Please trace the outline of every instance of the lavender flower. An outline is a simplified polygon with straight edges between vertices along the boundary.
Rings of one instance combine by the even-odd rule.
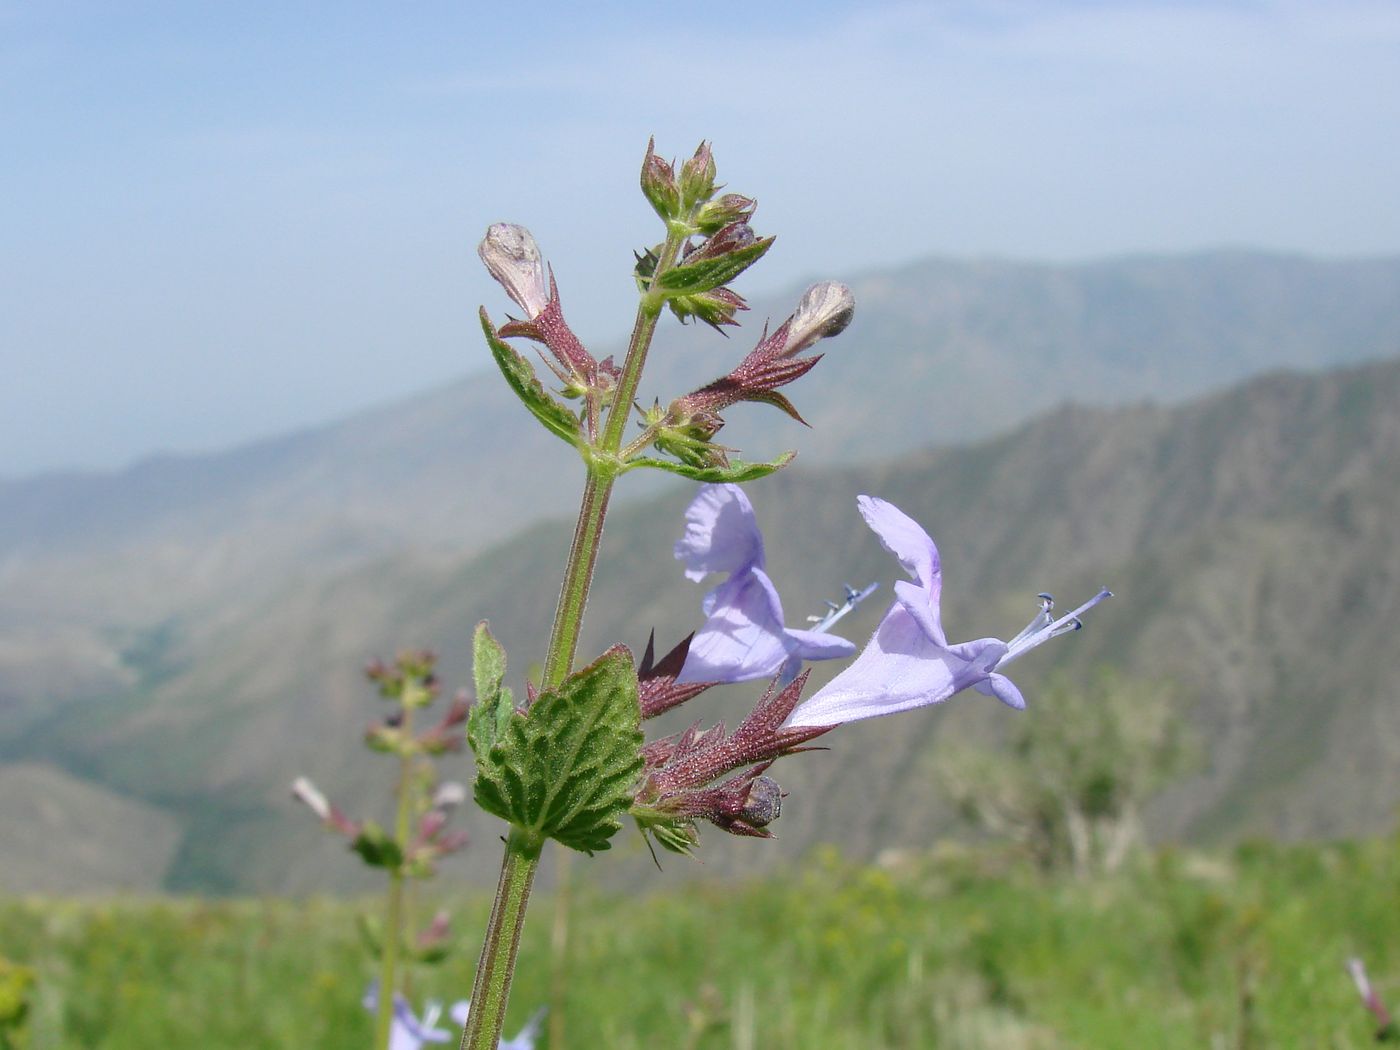
[[[763,540],[748,499],[737,485],[702,485],[687,510],[685,532],[674,548],[676,557],[686,563],[686,577],[698,581],[711,572],[729,572],[728,578],[706,595],[702,607],[708,619],[693,638],[677,682],[738,682],[781,674],[784,683],[795,677],[803,661],[849,656],[856,650],[851,642],[831,634],[786,628],[779,596],[766,572]]]
[[[541,1033],[543,1019],[546,1012],[542,1007],[533,1015],[522,1029],[512,1038],[499,1041],[497,1045],[498,1050],[535,1050],[536,1043]],[[455,1004],[451,1009],[450,1014],[455,1023],[462,1027],[466,1026],[470,1011],[470,1004],[466,1000]]]
[[[1050,639],[1081,628],[1080,615],[1112,594],[1105,589],[1065,617],[1052,618],[1053,598],[1040,594],[1041,609],[1027,627],[1009,641],[987,638],[949,645],[940,620],[941,564],[937,547],[923,528],[888,501],[864,495],[858,498],[859,512],[913,579],[895,583],[896,600],[859,657],[822,689],[796,708],[787,725],[797,727],[832,725],[938,703],[971,686],[1019,710],[1026,705],[1021,692],[999,669]]]
[[[425,1043],[447,1043],[454,1040],[454,1034],[446,1029],[437,1028],[436,1024],[442,1013],[441,1003],[429,1001],[421,1019],[416,1015],[402,994],[395,992],[388,1050],[420,1050]],[[378,1010],[379,986],[377,981],[370,984],[362,1001],[364,1008],[372,1012]],[[466,1002],[453,1005],[454,1017],[458,1007],[465,1007]]]
[[[417,1017],[403,995],[395,992],[393,1017],[391,1024],[389,1050],[420,1050],[425,1043],[447,1043],[455,1040],[454,1033],[436,1026],[444,1011],[440,1002],[430,1000],[427,1004],[422,1018]],[[497,1042],[498,1050],[534,1050],[541,1031],[545,1008],[540,1008],[515,1037]],[[459,1029],[465,1026],[470,1012],[470,1001],[460,1000],[452,1005],[447,1012]],[[379,983],[375,981],[368,986],[362,1002],[364,1008],[372,1012],[378,1009]]]

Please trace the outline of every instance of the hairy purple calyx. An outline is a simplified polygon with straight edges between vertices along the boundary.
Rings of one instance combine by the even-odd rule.
[[[478,250],[487,269],[525,314],[523,319],[511,319],[499,329],[499,336],[527,338],[543,345],[549,355],[541,354],[541,358],[559,380],[566,396],[585,397],[599,404],[607,404],[620,372],[610,357],[599,363],[586,349],[565,320],[553,271],[545,261],[533,237],[525,227],[499,222],[489,228]]]
[[[680,455],[678,449],[689,453],[683,460],[718,466],[727,463],[726,449],[716,445],[706,456],[704,448],[725,424],[721,412],[739,402],[769,403],[806,426],[806,422],[780,388],[798,379],[814,367],[823,355],[798,356],[821,340],[838,334],[848,326],[854,314],[854,300],[848,287],[836,282],[823,282],[808,288],[794,314],[770,334],[765,330],[758,344],[730,373],[672,402],[657,426],[656,446],[662,451]]]
[[[776,758],[812,749],[805,746],[829,727],[795,728],[782,725],[799,702],[808,676],[806,672],[781,689],[775,679],[754,709],[732,733],[722,723],[705,730],[697,723],[682,732],[650,743],[643,748],[644,774],[631,811],[643,829],[652,832],[662,845],[682,853],[695,844],[694,821],[705,820],[730,833],[753,837],[772,837],[766,827],[779,815],[781,792],[765,772]],[[682,840],[679,848],[671,839]]]
[[[718,682],[698,681],[679,683],[677,679],[685,663],[694,634],[687,636],[658,661],[654,658],[654,631],[649,638],[642,660],[638,668],[638,687],[641,716],[644,720],[655,717],[699,695]]]

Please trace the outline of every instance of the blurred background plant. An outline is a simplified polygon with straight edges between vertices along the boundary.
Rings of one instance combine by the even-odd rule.
[[[29,1045],[26,1021],[29,1010],[29,992],[34,979],[32,970],[14,963],[0,955],[0,1050],[25,1050]]]
[[[376,1015],[375,1048],[405,1045],[418,1021],[412,1010],[412,965],[433,966],[447,958],[451,945],[449,912],[439,910],[420,930],[416,886],[436,873],[438,860],[466,847],[467,833],[448,829],[451,812],[466,800],[466,790],[459,782],[442,780],[435,760],[462,750],[469,702],[464,694],[456,694],[438,721],[422,728],[414,723],[439,696],[435,654],[426,650],[404,650],[389,665],[374,659],[365,674],[391,708],[386,716],[371,725],[363,737],[369,750],[397,757],[399,768],[394,784],[393,819],[389,831],[373,820],[353,821],[325,797],[306,776],[296,779],[291,790],[330,830],[348,839],[349,848],[367,865],[385,870],[388,880],[381,920],[362,912],[356,916],[363,945],[379,966],[365,999]]]
[[[975,827],[1018,843],[1043,869],[1067,868],[1080,877],[1117,871],[1143,844],[1142,807],[1173,779],[1189,770],[1198,753],[1196,743],[1183,718],[1179,696],[1170,683],[1131,678],[1107,667],[1086,680],[1055,674],[1042,688],[1036,702],[1020,717],[1009,723],[1007,746],[980,746],[952,736],[939,739],[933,759],[937,775],[963,817]]]
[[[1359,842],[1284,845],[1264,841],[1229,849],[1160,851],[1109,876],[1041,870],[1019,850],[995,841],[892,853],[873,866],[825,848],[809,854],[800,871],[739,882],[712,877],[683,892],[623,893],[576,882],[568,997],[570,1046],[621,1050],[693,1046],[695,1050],[731,1050],[743,1040],[762,1050],[1072,1050],[1238,1049],[1243,1031],[1257,1050],[1362,1050],[1375,1045],[1376,1025],[1340,964],[1348,955],[1365,958],[1378,995],[1393,1002],[1400,970],[1399,849],[1387,838]],[[312,898],[204,902],[188,899],[64,902],[38,899],[0,902],[0,945],[32,970],[29,1050],[146,1050],[161,1046],[349,1048],[367,1044],[373,1021],[357,1002],[367,965],[354,920],[367,902]],[[548,993],[552,967],[549,922],[527,924],[507,1032],[518,1032]],[[471,978],[473,960],[465,950],[415,974],[415,1002],[452,998]],[[489,900],[437,882],[423,887],[468,930],[486,918]]]

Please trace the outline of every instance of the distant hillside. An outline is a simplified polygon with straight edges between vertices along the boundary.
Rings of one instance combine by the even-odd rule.
[[[240,616],[255,616],[287,586],[309,586],[385,559],[460,559],[508,536],[522,524],[567,512],[579,484],[574,453],[536,428],[495,375],[483,375],[325,427],[213,455],[154,459],[118,473],[52,475],[0,485],[0,741],[71,703],[100,704],[164,674],[179,652],[172,626],[212,631]],[[1120,404],[1144,398],[1172,402],[1278,366],[1319,368],[1400,353],[1400,259],[1330,261],[1236,252],[1104,260],[1072,266],[936,260],[852,279],[858,304],[855,322],[794,393],[811,431],[763,406],[740,406],[722,439],[763,456],[798,447],[804,469],[865,460],[886,461],[930,444],[959,444],[1004,431],[1059,403]],[[793,294],[754,304],[745,327],[725,340],[707,329],[664,324],[642,394],[667,398],[719,375],[752,345],[765,318],[782,319],[798,298]],[[644,498],[665,488],[657,479],[633,479],[620,498]],[[463,363],[484,361],[484,347],[463,346]],[[503,317],[503,297],[490,308]]]
[[[1334,261],[1240,252],[1105,260],[1077,265],[936,261],[851,278],[858,304],[855,321],[794,395],[814,429],[806,431],[770,409],[741,406],[723,438],[760,456],[800,447],[805,466],[891,458],[914,449],[983,439],[1065,401],[1101,405],[1191,397],[1273,368],[1322,368],[1400,354],[1400,258]],[[561,512],[577,484],[574,454],[535,427],[494,375],[484,373],[467,381],[328,426],[213,455],[156,458],[119,473],[50,475],[0,485],[0,583],[19,603],[0,601],[0,626],[53,611],[63,621],[79,615],[127,623],[179,609],[297,567],[343,566],[410,547],[470,551],[510,534],[520,523]],[[778,323],[796,303],[793,293],[758,303],[726,341],[702,326],[663,325],[641,394],[667,399],[725,372],[753,343],[766,317]],[[486,360],[483,344],[462,347],[464,368]],[[488,305],[498,320],[504,316],[504,297]],[[517,484],[526,469],[535,484]]]
[[[846,582],[882,581],[886,601],[896,568],[853,510],[856,492],[884,494],[930,526],[945,555],[945,622],[954,637],[1013,634],[1028,616],[1035,592],[1046,588],[1071,601],[1105,582],[1118,593],[1083,633],[1027,660],[1018,675],[1032,710],[1018,717],[974,695],[941,709],[850,726],[829,738],[832,750],[782,763],[778,777],[791,792],[774,846],[708,840],[706,871],[769,865],[828,838],[858,853],[927,840],[949,826],[926,762],[936,736],[993,732],[1006,718],[1054,716],[1036,705],[1037,686],[1052,663],[1082,669],[1101,662],[1179,681],[1210,753],[1204,770],[1162,800],[1153,817],[1156,834],[1208,839],[1254,834],[1332,835],[1391,827],[1400,793],[1400,653],[1391,642],[1400,596],[1400,360],[1316,375],[1274,374],[1182,407],[1064,408],[981,445],[913,454],[873,468],[789,469],[750,490],[769,538],[770,567],[793,623]],[[468,631],[477,619],[490,616],[519,674],[540,655],[570,524],[556,520],[474,559],[419,547],[338,572],[288,572],[255,599],[228,599],[128,635],[117,686],[9,719],[0,759],[48,764],[180,820],[185,833],[164,878],[169,886],[252,890],[354,885],[350,869],[283,796],[293,774],[306,771],[346,798],[364,797],[387,770],[359,753],[354,741],[376,709],[357,672],[365,657],[405,644],[430,644],[443,651],[448,682],[465,682]],[[654,624],[663,643],[696,626],[702,589],[683,580],[670,552],[688,492],[618,509],[610,525],[583,647],[594,651],[615,637],[640,646]],[[484,882],[497,860],[492,826],[481,820],[461,870]],[[753,690],[699,699],[687,717],[733,715]],[[630,838],[599,870],[621,876],[644,864]],[[876,599],[846,629],[862,642],[884,606]],[[0,885],[20,879],[0,855]],[[666,878],[684,877],[685,864],[670,864]],[[935,406],[959,399],[930,390]]]

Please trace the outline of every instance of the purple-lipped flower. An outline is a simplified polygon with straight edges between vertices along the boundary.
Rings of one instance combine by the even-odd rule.
[[[1025,700],[1017,687],[1001,670],[1013,661],[1052,638],[1081,628],[1080,616],[1112,593],[1105,589],[1066,616],[1053,617],[1053,598],[1042,593],[1040,611],[1019,634],[1007,641],[990,637],[949,645],[941,623],[940,606],[942,579],[939,551],[927,532],[890,502],[862,494],[857,505],[866,522],[912,578],[895,584],[896,600],[857,659],[819,691],[796,708],[787,725],[795,727],[828,726],[938,703],[970,686],[1016,709],[1024,708]]]
[[[677,682],[739,682],[781,674],[783,682],[792,681],[804,661],[844,657],[856,652],[853,644],[842,637],[821,632],[786,628],[780,598],[766,571],[763,539],[750,502],[736,484],[709,484],[702,485],[685,513],[685,532],[674,548],[676,558],[686,563],[686,576],[697,582],[710,573],[728,573],[728,578],[708,593],[701,606],[708,619],[694,636]]]

